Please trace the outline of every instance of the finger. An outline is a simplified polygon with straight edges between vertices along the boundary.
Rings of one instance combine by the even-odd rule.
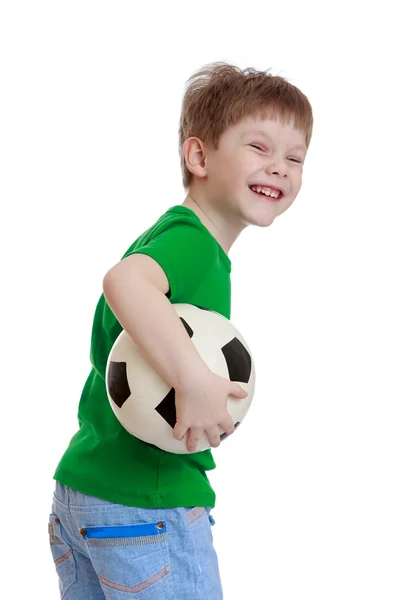
[[[186,426],[179,422],[177,422],[173,430],[173,435],[177,440],[182,441],[188,429]]]
[[[248,393],[239,385],[235,383],[232,383],[230,390],[230,395],[235,397],[236,398],[243,399],[247,397]]]
[[[206,434],[208,438],[211,447],[217,447],[220,445],[221,441],[220,437],[221,435],[218,426],[214,426],[216,427],[211,427],[206,430]]]
[[[224,430],[227,435],[232,435],[230,434],[234,433],[235,429],[232,418],[228,415],[220,424],[221,428]]]
[[[200,441],[203,430],[199,428],[192,428],[188,430],[188,434],[186,444],[187,450],[190,452],[195,452],[197,448]]]

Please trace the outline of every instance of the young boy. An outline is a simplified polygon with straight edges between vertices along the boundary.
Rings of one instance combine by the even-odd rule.
[[[137,598],[141,600],[221,600],[222,594],[217,558],[213,546],[210,509],[215,506],[215,496],[205,472],[216,467],[210,451],[195,453],[200,436],[205,431],[212,447],[220,445],[219,425],[229,435],[235,430],[227,409],[227,396],[245,397],[241,387],[212,373],[199,356],[170,303],[191,303],[230,317],[230,247],[247,225],[266,227],[291,206],[301,187],[303,165],[311,138],[313,122],[312,110],[308,99],[284,78],[249,69],[244,71],[221,62],[204,68],[189,80],[183,103],[180,127],[180,147],[184,188],[189,192],[183,204],[171,208],[127,250],[122,260],[104,276],[103,291],[94,316],[91,345],[92,369],[83,390],[79,406],[79,427],[55,472],[56,487],[49,527],[51,547],[60,582],[61,596],[67,600],[93,600]],[[173,455],[130,436],[116,419],[109,404],[104,379],[108,354],[123,327],[136,342],[151,364],[176,391],[177,422],[172,434],[178,439],[185,439],[190,455]]]

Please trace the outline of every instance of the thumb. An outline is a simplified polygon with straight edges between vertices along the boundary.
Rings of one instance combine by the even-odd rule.
[[[248,393],[239,385],[235,383],[232,383],[231,386],[230,391],[230,395],[236,398],[243,399],[247,397]]]

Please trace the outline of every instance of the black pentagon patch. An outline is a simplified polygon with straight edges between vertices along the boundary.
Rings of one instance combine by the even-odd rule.
[[[187,322],[181,316],[180,319],[186,330],[190,338],[192,338],[194,334],[193,330],[191,328]]]
[[[107,385],[109,394],[114,403],[120,408],[122,407],[125,402],[129,397],[131,393],[129,386],[127,375],[127,366],[126,362],[117,362],[111,361],[108,368]]]
[[[222,442],[225,438],[229,437],[227,433],[225,431],[222,435],[221,433],[220,439]],[[237,422],[234,426],[236,431],[237,428],[240,424],[240,422]]]
[[[175,391],[176,389],[172,388],[165,397],[159,404],[155,409],[173,429],[175,427],[176,421]]]
[[[248,383],[250,378],[252,365],[251,362],[251,356],[239,339],[235,337],[221,349],[225,357],[228,369],[230,380],[238,382]]]

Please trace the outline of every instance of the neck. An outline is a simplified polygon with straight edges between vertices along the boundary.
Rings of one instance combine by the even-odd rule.
[[[239,236],[241,232],[246,226],[243,222],[239,222],[235,215],[229,215],[229,211],[220,209],[217,204],[208,202],[206,198],[201,195],[191,190],[182,204],[193,211],[199,218],[203,224],[210,232],[222,248],[228,254],[233,244]]]

